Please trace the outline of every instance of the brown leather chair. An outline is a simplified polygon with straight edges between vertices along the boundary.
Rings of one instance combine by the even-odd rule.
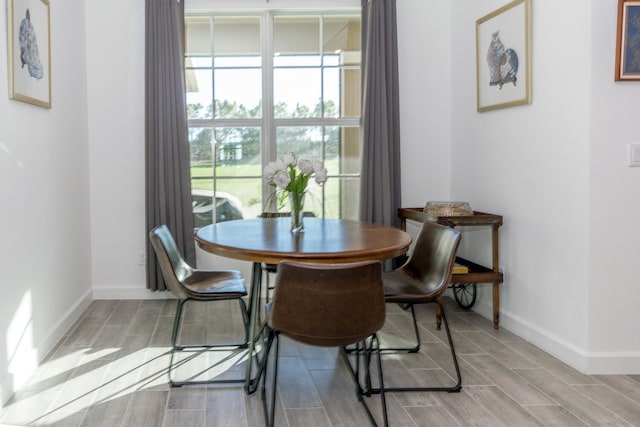
[[[457,383],[451,387],[419,387],[387,388],[386,391],[443,391],[456,392],[461,389],[461,376],[453,342],[444,309],[440,302],[441,297],[448,287],[461,237],[460,231],[432,222],[425,222],[420,229],[412,253],[404,265],[397,269],[383,274],[385,298],[387,303],[397,303],[411,310],[416,338],[416,346],[409,348],[382,348],[383,352],[388,350],[414,352],[419,351],[421,343],[414,305],[432,303],[436,304],[445,328],[457,376]]]
[[[263,373],[261,391],[267,425],[272,426],[274,422],[279,346],[279,335],[281,334],[301,343],[317,346],[342,347],[357,343],[355,370],[342,348],[341,353],[357,386],[356,393],[371,421],[375,424],[374,418],[363,396],[370,395],[371,385],[369,374],[369,362],[374,351],[377,355],[381,402],[385,426],[388,425],[381,360],[376,332],[383,326],[385,319],[385,306],[382,282],[382,266],[378,261],[343,264],[314,264],[284,261],[278,265],[275,289],[267,320],[267,342],[261,365]],[[267,403],[265,388],[270,351],[275,340],[275,356],[270,409]],[[361,373],[366,384],[360,384]],[[361,358],[364,371],[360,372]]]
[[[219,383],[228,383],[245,382],[244,378],[238,379],[199,381],[173,381],[172,376],[174,355],[178,351],[194,349],[210,349],[218,347],[230,347],[245,348],[247,344],[248,311],[243,298],[247,296],[247,292],[242,275],[237,270],[201,270],[193,268],[184,261],[178,249],[174,239],[166,225],[162,225],[155,228],[148,234],[153,246],[167,287],[178,299],[171,340],[172,348],[168,373],[170,386],[177,387],[185,385]],[[245,338],[243,342],[230,344],[178,345],[177,342],[184,305],[189,301],[202,301],[206,302],[228,300],[239,300],[244,323]]]

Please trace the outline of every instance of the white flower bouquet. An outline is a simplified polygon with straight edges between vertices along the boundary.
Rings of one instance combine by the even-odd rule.
[[[267,180],[269,184],[276,188],[279,201],[281,205],[288,196],[291,204],[292,226],[292,230],[298,232],[302,231],[302,219],[304,200],[308,183],[310,178],[314,177],[315,181],[320,185],[324,184],[328,178],[327,170],[320,161],[311,161],[304,159],[297,159],[296,154],[290,153],[282,158],[270,163],[265,167],[264,176]]]

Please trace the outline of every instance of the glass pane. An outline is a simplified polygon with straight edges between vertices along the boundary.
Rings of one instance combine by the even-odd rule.
[[[323,70],[324,83],[323,87],[324,93],[324,117],[334,118],[335,117],[358,117],[360,114],[361,94],[360,69],[327,68]]]
[[[323,70],[323,89],[324,111],[323,113],[324,117],[332,118],[339,117],[341,112],[340,93],[340,70],[336,68],[327,68]]]
[[[274,69],[274,116],[277,118],[294,118],[321,117],[321,110],[320,106],[321,94],[321,74],[320,69]]]
[[[332,215],[334,214],[338,217],[345,219],[355,220],[359,220],[360,190],[360,178],[341,178],[336,180],[339,193],[338,197],[328,198],[326,199],[332,203],[339,201],[339,208],[337,212],[333,209],[328,209]]]
[[[195,228],[200,228],[210,224],[216,222],[220,222],[244,218],[242,204],[238,198],[227,192],[199,189],[192,189],[192,203],[194,218],[194,224]]]
[[[260,69],[219,69],[215,71],[215,95],[216,105],[215,118],[258,118],[262,117],[261,104],[262,78]]]
[[[213,176],[212,159],[213,146],[212,141],[212,129],[208,128],[189,128],[189,136],[188,134],[190,149],[191,171],[191,177],[209,176]]]
[[[325,167],[327,168],[329,175],[360,174],[361,162],[361,151],[360,132],[358,127],[325,127]]]
[[[308,65],[319,65],[320,57],[320,21],[319,17],[307,17],[282,16],[274,18],[273,31],[274,65],[280,65],[279,61],[283,58],[287,57],[306,56],[311,56],[315,62]]]
[[[260,137],[260,127],[232,127],[228,128],[215,128],[216,165],[216,177],[224,176],[227,177],[233,176],[238,177],[261,176]]]
[[[243,17],[216,17],[214,20],[214,51],[217,63],[218,57],[249,56],[261,58],[260,17]]]
[[[340,174],[361,174],[362,150],[361,133],[359,127],[345,127],[339,129],[341,141],[339,156],[341,160]]]
[[[337,16],[331,17],[325,16],[323,29],[324,35],[323,54],[335,54],[340,55],[340,63],[344,65],[355,65],[360,64],[361,36],[360,16]]]
[[[193,56],[186,56],[185,63],[187,68],[211,68],[212,64],[212,58],[207,56],[203,57]]]
[[[308,183],[307,189],[307,193],[305,197],[304,209],[305,215],[313,214],[313,216],[319,217],[323,217],[323,194],[324,188],[320,186],[312,179]],[[290,207],[285,210],[290,211]]]
[[[212,71],[209,69],[187,69],[185,74],[186,78],[187,89],[186,98],[188,119],[208,119],[213,117],[212,104]]]
[[[315,67],[320,66],[321,57],[319,56],[306,55],[292,56],[285,56],[275,55],[273,63],[274,67],[290,67],[311,66]]]
[[[207,17],[188,17],[185,19],[186,55],[189,56],[212,56],[211,45],[211,20]]]
[[[341,105],[340,107],[341,117],[359,117],[361,113],[361,74],[360,69],[340,69],[341,95]]]
[[[261,65],[261,57],[253,56],[235,56],[231,57],[215,57],[215,67],[222,68],[258,67],[262,66]]]
[[[299,158],[303,158],[309,160],[322,160],[322,128],[309,126],[280,126],[276,128],[276,155],[278,159],[289,153],[293,153]]]
[[[194,217],[194,224],[195,228],[200,228],[215,222],[220,222],[245,218],[245,211],[241,200],[231,192],[219,190],[215,191],[211,189],[198,189],[194,188],[192,191],[192,205]],[[220,188],[222,184],[218,183],[217,187]]]
[[[257,218],[262,211],[262,178],[249,178],[245,179],[216,179],[216,191],[218,196],[222,196],[234,202],[233,204],[241,213],[243,218]]]
[[[323,65],[326,66],[336,67],[340,65],[340,56],[338,55],[327,55],[323,56]]]

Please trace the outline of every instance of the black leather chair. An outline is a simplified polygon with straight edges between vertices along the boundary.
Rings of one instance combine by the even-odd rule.
[[[388,424],[381,360],[376,332],[383,326],[385,319],[385,305],[382,284],[382,267],[378,261],[344,264],[314,264],[285,261],[279,263],[273,299],[268,311],[267,324],[267,342],[261,365],[263,373],[261,391],[267,425],[273,426],[274,421],[278,367],[279,335],[281,334],[301,343],[317,346],[341,347],[341,353],[356,384],[356,394],[372,423],[376,425],[375,419],[363,397],[370,395],[371,385],[369,373],[369,365],[372,353],[377,353],[378,377],[384,425]],[[271,404],[267,403],[265,388],[270,351],[275,341],[275,359],[272,377]],[[357,344],[353,353],[356,357],[355,368],[351,364],[343,346]],[[360,381],[361,375],[364,379],[364,386]]]
[[[440,299],[448,287],[461,237],[460,231],[432,222],[425,222],[420,229],[412,253],[404,265],[397,269],[383,274],[385,301],[389,303],[398,303],[402,306],[411,310],[416,340],[416,346],[408,348],[383,348],[382,351],[398,351],[415,352],[419,351],[421,343],[414,305],[431,303],[436,304],[445,328],[457,377],[457,383],[451,387],[409,387],[387,388],[386,391],[441,391],[456,392],[460,390],[462,382],[456,354],[444,308],[440,302]]]
[[[174,367],[174,355],[179,351],[195,349],[211,349],[221,347],[230,347],[243,348],[247,347],[248,313],[243,297],[247,297],[247,292],[242,275],[237,270],[202,270],[193,268],[184,261],[167,226],[162,225],[155,228],[150,232],[149,237],[153,246],[167,287],[178,299],[171,340],[172,348],[168,372],[170,386],[175,387],[186,385],[220,383],[229,383],[244,382],[246,379],[224,379],[204,381],[173,381],[172,374]],[[179,345],[177,342],[184,305],[189,301],[197,301],[206,302],[228,300],[234,299],[239,302],[244,322],[244,341],[239,343],[225,344]]]

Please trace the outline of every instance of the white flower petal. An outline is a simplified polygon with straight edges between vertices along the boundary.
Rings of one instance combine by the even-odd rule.
[[[309,175],[313,174],[314,170],[312,162],[309,161],[304,159],[300,159],[299,161],[298,159],[298,167],[301,173],[305,175]]]
[[[287,166],[295,166],[296,164],[296,156],[293,154],[295,153],[289,153],[284,156],[283,161]]]
[[[270,180],[272,180],[276,172],[275,163],[271,162],[265,167],[264,172],[264,177]]]
[[[327,181],[328,177],[328,173],[326,169],[327,168],[323,168],[319,170],[316,170],[315,175],[315,180],[318,184],[322,184]]]
[[[280,170],[278,171],[277,171],[273,178],[273,182],[275,183],[277,187],[281,189],[285,189],[289,184],[291,179],[289,175],[286,171]]]
[[[288,165],[281,159],[277,159],[275,163],[275,167],[276,171],[282,171],[286,170]]]

